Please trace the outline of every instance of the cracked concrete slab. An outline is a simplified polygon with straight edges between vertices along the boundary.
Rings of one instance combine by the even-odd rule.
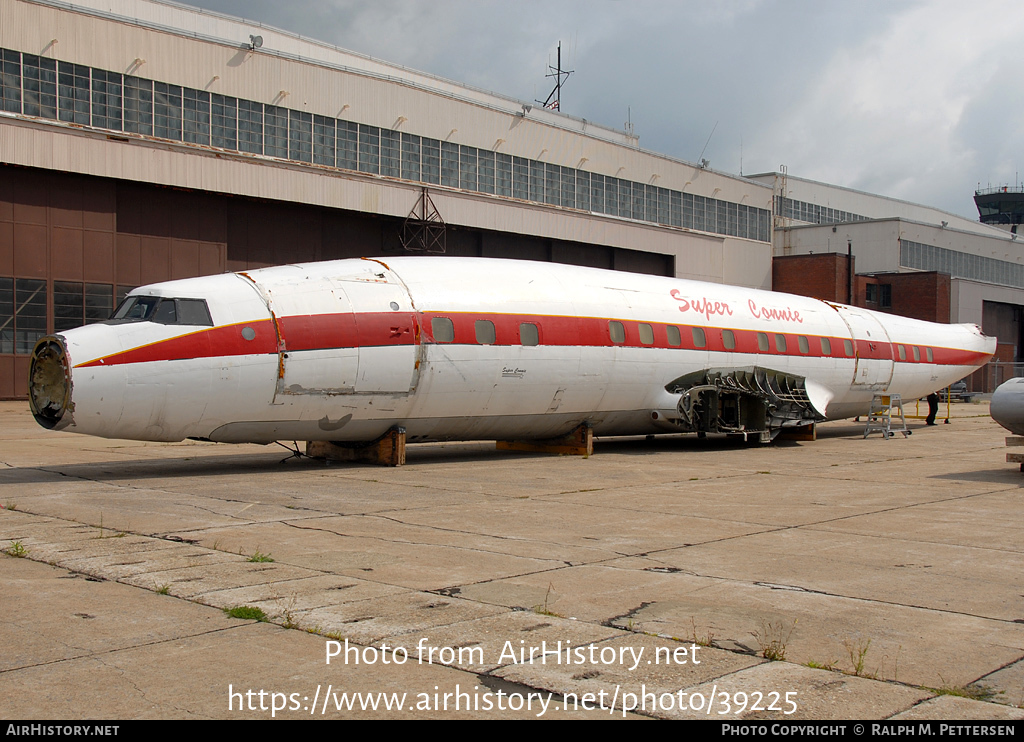
[[[1024,517],[1014,502],[1024,481],[1016,467],[1003,464],[1003,432],[971,405],[949,426],[916,429],[909,439],[864,438],[852,422],[823,425],[817,441],[749,447],[713,438],[600,439],[590,459],[495,451],[492,443],[410,445],[407,466],[396,469],[290,460],[282,447],[100,441],[38,429],[21,405],[0,404],[0,549],[18,543],[29,559],[0,558],[3,574],[39,559],[70,569],[37,588],[21,588],[0,633],[20,654],[0,675],[17,692],[8,713],[26,717],[63,716],[182,718],[239,716],[226,706],[227,686],[374,689],[489,692],[621,694],[652,688],[660,692],[796,692],[800,713],[778,718],[1011,717],[1024,700],[1024,633],[1019,533]],[[683,644],[708,641],[706,665],[578,667],[511,661],[501,650],[555,643],[650,650]],[[472,652],[447,664],[325,665],[326,642],[347,639],[356,647],[389,660],[424,643]],[[227,618],[219,607],[260,607],[272,621],[304,632]],[[788,629],[782,662],[764,662],[762,643]],[[940,685],[991,688],[984,701],[938,694]],[[115,601],[78,595],[92,585],[120,596],[118,613],[106,609]],[[676,707],[640,713],[668,717],[692,715]],[[247,562],[257,550],[274,562]],[[831,665],[847,674],[799,665]],[[98,696],[96,681],[113,694]]]

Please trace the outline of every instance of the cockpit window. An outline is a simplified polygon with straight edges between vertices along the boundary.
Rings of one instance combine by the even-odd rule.
[[[110,321],[116,323],[149,321],[169,325],[188,325],[213,326],[206,302],[200,299],[184,299],[143,296],[128,296],[117,308]]]

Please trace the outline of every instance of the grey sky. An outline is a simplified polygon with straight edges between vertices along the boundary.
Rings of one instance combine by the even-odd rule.
[[[755,174],[787,166],[791,174],[906,199],[977,218],[972,198],[975,187],[1016,183],[1023,135],[1024,94],[1013,73],[1021,68],[1024,4],[1012,1],[948,2],[754,0],[661,2],[653,0],[376,0],[193,0],[193,5],[257,21],[389,61],[528,101],[546,98],[550,83],[544,75],[561,39],[564,66],[575,70],[562,93],[562,111],[621,129],[629,112],[642,147],[695,162],[714,128],[705,156],[716,170],[739,173]]]

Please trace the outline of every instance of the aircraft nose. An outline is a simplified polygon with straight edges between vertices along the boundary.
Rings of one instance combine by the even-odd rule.
[[[63,338],[59,335],[42,337],[36,344],[31,358],[29,376],[29,395],[30,407],[35,419],[42,427],[57,430],[65,428],[72,422],[71,415],[73,408],[71,397],[72,388],[70,367],[66,346]]]

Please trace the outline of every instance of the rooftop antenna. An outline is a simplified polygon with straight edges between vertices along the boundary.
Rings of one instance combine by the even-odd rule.
[[[634,134],[634,128],[631,119],[631,107],[627,107],[627,120],[625,123],[625,131],[631,138]]]
[[[710,141],[716,129],[719,122],[716,120],[711,132],[698,158],[698,162],[699,162],[702,169],[707,167],[710,163],[702,158]]]
[[[575,71],[571,70],[563,70],[561,67],[561,41],[559,41],[557,49],[557,62],[555,67],[548,65],[549,72],[546,77],[555,77],[555,87],[545,101],[535,101],[542,104],[546,109],[560,111],[560,93],[563,82]]]

